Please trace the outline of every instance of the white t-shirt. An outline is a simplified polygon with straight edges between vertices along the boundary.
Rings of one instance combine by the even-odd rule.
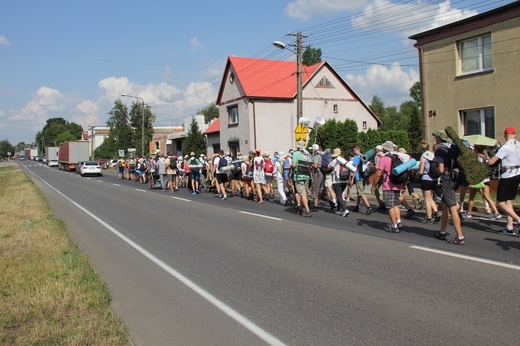
[[[520,143],[515,139],[511,139],[506,142],[498,151],[495,155],[501,159],[501,167],[506,171],[503,173],[501,173],[501,178],[510,178],[515,176],[520,175]]]

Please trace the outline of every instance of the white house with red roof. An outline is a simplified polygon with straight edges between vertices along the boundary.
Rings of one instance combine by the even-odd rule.
[[[238,152],[246,153],[257,148],[272,152],[282,150],[286,152],[291,148],[295,148],[296,136],[294,132],[298,126],[297,115],[297,62],[235,57],[230,56],[226,65],[216,103],[219,107],[220,127],[220,147],[225,151],[229,150],[234,156]],[[378,129],[381,121],[332,68],[327,62],[321,62],[311,66],[302,66],[302,116],[314,121],[316,117],[341,121],[348,119],[356,121],[359,130]]]

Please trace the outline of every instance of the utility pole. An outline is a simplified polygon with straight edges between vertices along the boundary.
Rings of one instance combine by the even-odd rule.
[[[298,32],[296,35],[297,41],[296,39],[297,55],[297,118],[298,124],[302,114],[302,33]]]
[[[89,125],[88,126],[89,130],[90,128],[91,134],[91,153],[90,158],[91,156],[91,161],[94,161],[95,157],[94,156],[94,132],[95,126]]]

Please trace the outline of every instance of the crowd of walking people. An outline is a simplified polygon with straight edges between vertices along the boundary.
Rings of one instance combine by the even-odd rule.
[[[145,159],[125,160],[121,157],[116,166],[119,179],[128,179],[153,186],[159,184],[162,191],[174,192],[186,187],[194,196],[202,190],[215,193],[215,197],[225,200],[230,196],[238,196],[262,205],[266,201],[273,201],[277,190],[279,205],[292,205],[300,216],[309,217],[321,207],[325,205],[333,210],[336,215],[346,217],[352,212],[363,212],[365,216],[373,213],[376,206],[371,204],[366,193],[368,186],[376,199],[377,209],[387,211],[390,223],[385,230],[390,233],[399,233],[403,227],[403,219],[410,219],[415,213],[414,209],[424,209],[425,217],[421,222],[425,224],[439,224],[439,229],[433,236],[450,244],[465,245],[465,239],[461,222],[470,217],[475,206],[475,196],[480,193],[492,220],[503,218],[499,210],[507,217],[507,225],[499,234],[514,236],[520,227],[520,216],[515,212],[512,202],[517,196],[520,183],[520,144],[516,139],[516,129],[509,127],[504,130],[505,143],[490,158],[483,146],[475,145],[474,152],[479,161],[491,167],[499,165],[500,177],[495,201],[491,198],[489,177],[476,185],[469,185],[457,163],[458,152],[443,129],[432,133],[435,143],[431,149],[427,140],[421,143],[422,154],[415,167],[403,170],[395,168],[414,159],[391,141],[386,141],[373,150],[373,156],[368,159],[362,155],[360,145],[354,145],[348,152],[338,148],[323,150],[317,143],[307,148],[302,140],[294,150],[274,152],[272,158],[268,151],[254,150],[245,155],[238,153],[233,159],[229,153],[222,150],[208,157],[192,152],[184,157],[160,153]],[[450,221],[456,233],[455,237],[448,239],[446,232]],[[464,206],[467,189],[470,193],[466,212]],[[413,188],[420,185],[422,198]],[[351,201],[355,206],[349,210],[346,203]],[[407,213],[401,215],[402,207]],[[456,197],[460,188],[460,198]]]

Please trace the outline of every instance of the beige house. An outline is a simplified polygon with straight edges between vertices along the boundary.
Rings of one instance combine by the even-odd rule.
[[[229,57],[223,75],[216,103],[219,107],[220,127],[220,148],[235,155],[239,152],[245,153],[256,148],[272,152],[282,150],[286,152],[295,146],[296,140],[301,135],[295,132],[298,126],[297,113],[297,62],[233,57]],[[374,114],[332,68],[326,61],[310,66],[303,66],[302,75],[302,101],[303,117],[308,118],[313,123],[319,117],[326,120],[331,119],[342,121],[349,119],[356,121],[359,131],[366,131],[370,128],[379,129],[380,121]]]
[[[420,76],[422,91],[422,105],[425,138],[430,138],[433,131],[451,126],[461,135],[481,134],[503,142],[503,131],[507,126],[520,127],[520,95],[519,91],[520,69],[520,1],[441,27],[411,36],[410,39],[417,40],[415,45],[419,52]]]

